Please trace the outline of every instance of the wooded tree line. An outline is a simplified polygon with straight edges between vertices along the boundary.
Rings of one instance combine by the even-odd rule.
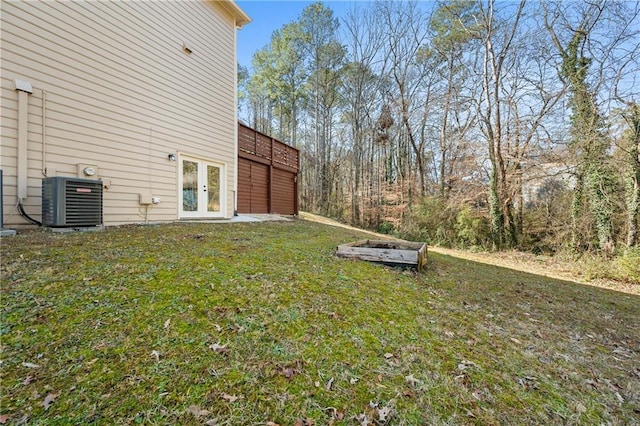
[[[338,21],[329,6],[318,2],[307,7],[298,19],[274,32],[269,44],[254,54],[251,70],[239,68],[240,118],[254,128],[301,149],[300,208],[317,212],[360,226],[448,245],[481,246],[494,249],[519,248],[554,251],[562,247],[613,254],[616,249],[639,246],[638,221],[640,206],[640,3],[596,0],[568,2],[500,2],[489,0],[449,0],[423,3],[403,1],[355,3],[344,19]]]

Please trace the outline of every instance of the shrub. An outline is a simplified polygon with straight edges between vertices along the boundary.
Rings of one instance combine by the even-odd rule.
[[[617,257],[614,262],[617,266],[615,269],[618,275],[618,279],[636,284],[640,284],[640,247],[627,249],[622,256]]]
[[[411,207],[404,219],[399,230],[405,238],[415,240],[424,241],[429,244],[446,246],[450,246],[454,244],[457,238],[455,229],[457,213],[457,208],[447,205],[446,201],[439,197],[425,197],[417,204]]]
[[[380,224],[378,228],[378,232],[384,234],[390,234],[394,232],[395,228],[392,222],[385,221]]]
[[[584,274],[587,279],[609,279],[636,284],[640,284],[640,248],[628,248],[625,252],[610,260],[599,255],[591,254],[583,254],[581,261],[584,266]]]
[[[464,248],[481,246],[485,246],[490,237],[490,230],[488,224],[485,219],[474,214],[471,208],[465,207],[457,213],[455,226],[458,245]]]

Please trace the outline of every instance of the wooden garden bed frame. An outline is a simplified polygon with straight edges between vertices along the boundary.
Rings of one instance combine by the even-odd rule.
[[[413,242],[390,240],[362,240],[355,242],[339,245],[336,254],[341,257],[384,263],[384,264],[398,266],[408,266],[415,267],[418,271],[422,271],[426,268],[427,262],[427,244],[420,242]]]

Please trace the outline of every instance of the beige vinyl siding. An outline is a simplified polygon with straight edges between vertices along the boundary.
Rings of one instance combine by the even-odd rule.
[[[104,193],[104,218],[106,224],[138,222],[145,220],[145,208],[138,203],[139,192],[161,197],[161,203],[150,207],[148,217],[152,222],[178,219],[178,162],[168,162],[167,154],[182,152],[226,165],[226,214],[232,216],[235,168],[235,76],[235,20],[214,2],[6,2],[2,1],[2,70],[1,79],[2,125],[0,163],[4,173],[4,202],[5,226],[26,224],[16,210],[17,94],[13,84],[16,78],[30,82],[35,90],[28,98],[28,197],[23,204],[34,218],[40,218],[40,196],[42,172],[42,98],[46,91],[46,167],[48,175],[77,176],[77,163],[97,165],[99,177],[111,183]],[[189,56],[182,50],[183,43],[193,51]]]

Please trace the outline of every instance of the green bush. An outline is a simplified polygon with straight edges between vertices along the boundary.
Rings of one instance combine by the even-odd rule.
[[[476,247],[480,246],[485,247],[490,237],[490,230],[487,222],[485,218],[477,216],[470,207],[465,207],[457,214],[455,227],[457,239],[457,244],[463,248]]]
[[[392,222],[385,221],[380,224],[378,228],[378,232],[384,234],[391,234],[395,231],[395,227]]]
[[[587,279],[609,279],[626,282],[634,284],[640,284],[640,248],[629,248],[616,257],[610,260],[598,255],[592,254],[584,254],[580,262],[584,264],[584,274]]]
[[[417,240],[426,242],[433,245],[451,246],[454,245],[457,238],[455,228],[457,215],[458,211],[455,207],[447,205],[446,201],[439,197],[425,197],[417,204],[411,207],[404,219],[399,230],[404,237],[411,240]]]
[[[640,284],[640,247],[627,249],[622,256],[617,257],[614,262],[616,265],[616,271],[618,275],[618,279],[636,284]]]

